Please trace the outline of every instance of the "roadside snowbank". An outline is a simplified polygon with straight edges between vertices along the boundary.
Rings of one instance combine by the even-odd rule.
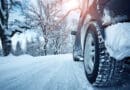
[[[34,60],[49,60],[53,59],[58,60],[64,60],[69,59],[70,61],[70,57],[72,60],[72,54],[71,53],[69,54],[65,54],[53,55],[41,56],[35,57],[28,55],[24,54],[26,55],[16,56],[15,56],[11,54],[6,57],[0,57],[0,63],[2,63],[6,61],[8,61],[9,63],[9,61],[13,62],[18,61],[25,61],[25,62],[29,61],[30,62],[29,60],[33,61]]]
[[[118,60],[121,60],[126,57],[130,57],[130,23],[117,23],[119,24],[115,24],[110,26],[106,28],[105,33],[106,35],[105,44],[109,53],[110,53],[110,55]]]

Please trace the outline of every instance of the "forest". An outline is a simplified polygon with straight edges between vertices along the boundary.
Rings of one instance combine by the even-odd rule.
[[[0,53],[2,56],[2,50],[5,51],[3,55],[10,53],[17,56],[23,54],[29,54],[33,56],[42,56],[50,54],[61,54],[73,52],[72,51],[74,41],[74,37],[70,35],[72,30],[76,30],[78,22],[78,19],[80,11],[78,4],[78,0],[77,1],[76,3],[72,5],[73,1],[61,0],[13,0],[7,0],[8,6],[5,10],[5,12],[7,12],[6,18],[8,18],[5,20],[3,19],[4,22],[7,22],[6,28],[3,32],[3,36],[4,40],[2,44],[2,38],[0,41]],[[6,37],[7,40],[5,40]],[[3,45],[3,50],[2,48]]]

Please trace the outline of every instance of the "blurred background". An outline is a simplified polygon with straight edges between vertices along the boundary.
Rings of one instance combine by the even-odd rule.
[[[80,0],[8,0],[8,14],[9,12],[8,19],[8,30],[6,30],[6,33],[12,37],[10,37],[11,43],[11,52],[12,54],[17,56],[23,54],[29,54],[33,56],[41,56],[53,54],[60,54],[71,53],[73,49],[74,38],[75,37],[71,36],[71,31],[77,29],[78,20],[80,13]],[[2,48],[1,39],[0,42],[0,55],[2,55]]]

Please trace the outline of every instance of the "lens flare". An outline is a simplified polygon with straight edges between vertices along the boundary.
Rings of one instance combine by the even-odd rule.
[[[78,0],[68,0],[64,2],[64,8],[68,10],[75,9],[73,8],[78,8],[79,6],[79,4]]]

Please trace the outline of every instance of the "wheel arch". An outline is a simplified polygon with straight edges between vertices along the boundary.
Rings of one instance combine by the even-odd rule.
[[[84,24],[83,28],[81,29],[81,33],[80,37],[81,35],[80,39],[81,37],[81,42],[82,50],[84,50],[84,48],[85,40],[88,29],[92,28],[92,30],[96,31],[100,30],[100,28],[99,24],[95,21],[93,21],[95,20],[91,21],[88,23]]]

